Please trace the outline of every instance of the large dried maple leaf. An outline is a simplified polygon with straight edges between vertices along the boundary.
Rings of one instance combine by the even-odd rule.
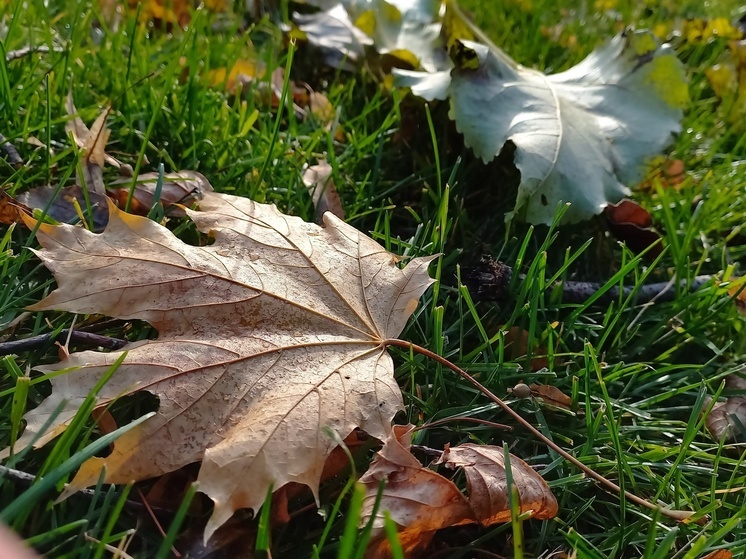
[[[40,225],[37,236],[44,249],[38,254],[55,275],[59,287],[33,310],[54,309],[146,320],[159,330],[159,339],[129,344],[127,358],[98,396],[101,407],[120,396],[144,389],[161,399],[157,415],[118,439],[110,456],[86,461],[71,485],[76,489],[96,482],[105,464],[106,482],[121,483],[153,477],[202,459],[198,485],[216,504],[205,532],[206,539],[239,508],[259,509],[271,484],[276,489],[291,481],[308,485],[315,493],[325,460],[336,444],[328,432],[335,431],[343,438],[358,426],[376,438],[385,438],[402,400],[384,340],[398,336],[432,279],[427,275],[428,258],[416,258],[401,270],[395,257],[365,235],[328,213],[323,228],[280,213],[276,208],[241,198],[206,192],[199,211],[188,212],[200,230],[214,236],[214,245],[199,247],[186,245],[157,223],[110,208],[110,221],[104,233],[96,235],[79,227]],[[69,404],[37,444],[43,444],[62,430],[102,374],[121,353],[78,352],[46,371],[77,368],[52,380],[53,394],[26,416],[27,428],[16,449],[27,445],[63,399]]]

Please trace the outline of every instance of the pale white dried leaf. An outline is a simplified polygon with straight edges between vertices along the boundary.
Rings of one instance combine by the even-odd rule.
[[[372,46],[378,54],[391,56],[428,72],[449,69],[452,65],[448,57],[441,37],[443,2],[439,0],[344,0],[333,5],[326,0],[311,0],[307,3],[320,7],[323,11],[308,15],[294,14],[294,19],[311,43],[323,49],[329,64],[340,66],[347,62],[353,63],[363,57],[366,46]],[[370,37],[354,24],[365,19]]]
[[[326,63],[331,66],[352,69],[354,64],[364,57],[366,47],[373,45],[373,40],[362,31],[354,25],[345,7],[341,4],[336,4],[327,11],[310,14],[304,14],[294,13],[293,19],[306,36],[309,42],[320,49],[324,54]]]
[[[511,142],[515,147],[514,161],[521,174],[515,208],[508,217],[517,215],[532,223],[551,223],[561,202],[572,204],[565,215],[566,222],[587,219],[601,212],[606,205],[617,202],[629,194],[628,186],[641,178],[646,160],[670,144],[680,128],[682,110],[688,100],[686,78],[683,66],[670,46],[661,44],[649,31],[629,31],[619,35],[565,72],[549,75],[519,65],[497,47],[468,41],[456,41],[460,48],[457,65],[450,74],[394,71],[399,83],[426,99],[450,98],[450,116],[476,155],[488,163]]]
[[[84,147],[85,151],[85,156],[88,162],[102,169],[106,161],[105,147],[108,141],[111,131],[106,126],[106,121],[111,110],[107,107],[99,115],[94,122],[85,141]]]
[[[86,139],[91,132],[79,116],[73,100],[72,93],[68,93],[65,104],[66,111],[69,117],[65,127],[67,133],[71,134],[78,148],[83,149],[85,148]]]
[[[124,348],[129,355],[99,394],[98,406],[141,389],[159,397],[158,414],[118,440],[109,456],[86,461],[71,484],[76,489],[96,482],[104,465],[107,483],[122,483],[159,475],[201,459],[200,487],[216,504],[205,533],[206,539],[239,508],[259,509],[271,484],[276,489],[291,481],[308,485],[315,493],[325,460],[337,442],[326,433],[334,430],[342,439],[357,427],[382,440],[389,433],[393,416],[402,406],[401,394],[393,376],[393,364],[383,342],[400,334],[423,292],[434,282],[426,272],[431,258],[412,259],[403,270],[382,246],[329,213],[325,215],[323,228],[283,214],[274,207],[236,197],[206,192],[199,211],[188,212],[198,229],[215,237],[210,246],[190,246],[177,239],[169,230],[145,218],[125,214],[111,204],[108,227],[100,236],[78,227],[40,224],[37,237],[44,248],[38,254],[56,276],[59,288],[32,309],[38,311],[52,309],[149,321],[159,332],[159,339],[136,342]],[[25,416],[28,425],[16,449],[26,446],[61,402],[68,404],[39,444],[63,430],[95,383],[122,352],[99,353],[86,350],[44,370],[76,369],[52,379],[52,395]]]

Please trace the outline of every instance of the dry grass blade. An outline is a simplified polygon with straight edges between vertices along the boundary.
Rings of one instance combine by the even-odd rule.
[[[120,164],[116,159],[106,154],[105,149],[111,132],[105,125],[111,109],[107,107],[101,112],[89,130],[78,114],[70,93],[66,100],[65,106],[68,114],[71,118],[66,122],[66,130],[72,137],[76,145],[83,151],[81,163],[82,169],[82,176],[77,177],[78,185],[84,185],[89,191],[105,196],[106,190],[103,178],[103,168],[106,163],[118,168]]]
[[[315,208],[315,222],[320,222],[324,213],[328,211],[332,213],[341,219],[345,219],[345,213],[338,193],[332,178],[333,170],[331,166],[327,162],[323,161],[318,164],[307,167],[303,173],[302,178],[304,184],[309,190],[311,194]]]

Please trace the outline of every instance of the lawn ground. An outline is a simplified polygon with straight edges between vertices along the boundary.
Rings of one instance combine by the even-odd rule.
[[[370,64],[355,73],[326,68],[313,50],[302,44],[294,51],[289,77],[327,95],[337,112],[339,130],[274,106],[266,93],[271,70],[288,65],[288,42],[271,17],[248,23],[238,8],[195,18],[187,30],[124,18],[114,27],[96,2],[14,0],[0,4],[0,42],[6,54],[28,46],[49,48],[0,63],[0,132],[16,147],[24,162],[18,169],[0,158],[0,182],[11,196],[42,185],[57,187],[73,183],[81,154],[65,131],[68,92],[88,125],[110,105],[108,152],[139,172],[188,169],[204,174],[216,190],[276,204],[285,212],[312,221],[314,206],[301,179],[304,165],[328,159],[349,222],[400,256],[444,255],[432,269],[440,284],[426,294],[402,338],[426,347],[463,367],[579,460],[639,497],[710,515],[705,524],[674,524],[607,492],[520,428],[508,433],[490,426],[455,421],[416,433],[415,444],[436,448],[467,441],[507,445],[545,477],[561,505],[555,520],[524,522],[523,557],[539,557],[562,551],[582,557],[696,558],[718,549],[746,555],[744,442],[716,440],[705,428],[701,411],[707,397],[736,395],[722,381],[743,369],[745,324],[729,291],[746,264],[746,129],[744,113],[721,103],[705,73],[728,56],[730,37],[711,33],[715,22],[737,23],[737,3],[511,0],[502,3],[463,0],[493,40],[519,62],[549,72],[566,69],[625,26],[646,27],[671,40],[688,73],[691,99],[680,134],[659,167],[681,160],[685,170],[676,182],[655,173],[633,196],[651,215],[666,248],[660,256],[636,255],[610,236],[602,220],[553,229],[503,221],[514,200],[517,176],[507,156],[485,166],[462,143],[441,103],[426,107],[404,91],[390,90]],[[56,490],[34,492],[18,477],[0,477],[0,512],[15,503],[3,520],[48,557],[107,557],[125,539],[132,557],[171,556],[171,546],[192,557],[247,557],[267,532],[242,513],[225,530],[225,546],[208,555],[199,545],[210,502],[198,494],[183,519],[176,511],[195,472],[188,469],[166,489],[149,480],[132,487],[99,487],[55,505]],[[95,321],[65,313],[23,311],[55,287],[53,278],[29,249],[37,246],[28,229],[0,226],[0,341],[25,338]],[[396,421],[416,424],[466,416],[514,425],[495,406],[450,372],[423,357],[392,349],[407,409]],[[322,486],[320,516],[309,493],[290,503],[291,522],[271,530],[272,557],[340,557],[358,536],[344,527],[356,521],[348,496],[339,497],[347,477]],[[59,360],[59,348],[51,342],[4,358],[0,379],[0,447],[17,435],[19,407],[35,407],[50,391],[36,367]],[[458,527],[437,534],[431,557],[518,557],[511,524],[488,528]],[[633,296],[579,304],[564,303],[554,280],[596,281],[605,288],[672,280],[683,280],[674,299],[644,306]],[[51,476],[100,433],[91,419],[78,423],[69,435],[10,464],[15,471]],[[526,275],[507,301],[478,301],[459,280],[487,253]],[[573,398],[572,412],[535,398],[517,399],[507,391],[519,382],[552,385]],[[266,63],[267,73],[238,91],[227,86],[224,77],[238,60]],[[132,341],[156,335],[146,323],[102,322],[98,333]],[[125,399],[110,410],[120,426],[157,405],[145,397]],[[169,537],[164,538],[140,505],[140,495],[160,493],[165,510],[156,513]],[[169,226],[184,240],[198,237],[189,222],[174,219]],[[716,277],[692,293],[686,282],[705,273]],[[118,177],[116,169],[106,168],[107,182]]]

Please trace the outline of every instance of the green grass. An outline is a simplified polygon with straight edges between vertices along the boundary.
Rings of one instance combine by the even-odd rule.
[[[441,282],[426,294],[402,338],[424,346],[464,368],[580,461],[637,495],[677,508],[707,512],[711,518],[704,526],[672,523],[605,491],[520,428],[510,432],[454,420],[472,416],[513,425],[497,407],[451,372],[419,355],[392,348],[407,409],[397,420],[416,424],[451,418],[451,424],[416,432],[414,443],[435,448],[467,441],[501,445],[536,467],[552,488],[561,506],[556,520],[480,528],[473,526],[445,530],[434,538],[441,557],[475,557],[479,551],[515,557],[513,533],[523,533],[523,557],[537,557],[555,549],[576,550],[579,557],[696,558],[719,547],[746,554],[746,474],[744,446],[718,443],[705,431],[699,411],[705,395],[719,394],[724,376],[741,370],[745,353],[744,324],[728,294],[729,284],[713,282],[691,294],[683,287],[674,301],[645,307],[623,295],[610,304],[568,305],[553,284],[556,279],[597,281],[610,287],[721,273],[744,274],[746,206],[742,162],[746,157],[746,133],[727,121],[703,72],[727,52],[727,40],[673,41],[690,77],[692,101],[670,156],[685,161],[688,176],[677,190],[660,185],[635,196],[652,214],[668,248],[659,259],[634,255],[607,235],[600,221],[554,229],[504,223],[503,216],[512,206],[516,175],[505,158],[486,166],[474,158],[449,123],[443,103],[426,109],[418,100],[384,88],[367,69],[351,75],[322,67],[317,55],[301,44],[291,58],[280,29],[267,18],[244,28],[241,14],[200,15],[187,31],[158,29],[124,18],[115,30],[103,22],[97,2],[15,0],[0,5],[0,43],[6,52],[29,45],[59,48],[0,64],[0,130],[19,150],[26,164],[16,170],[0,158],[0,182],[11,195],[41,185],[63,186],[74,180],[78,154],[65,132],[65,97],[71,92],[81,116],[89,125],[104,106],[111,106],[109,152],[139,171],[193,169],[207,176],[216,190],[276,204],[287,213],[313,219],[312,201],[301,181],[302,166],[328,158],[350,222],[401,256],[444,254],[432,271]],[[156,512],[168,536],[162,536],[140,506],[137,491],[147,492],[155,482],[142,482],[134,488],[99,486],[56,505],[54,501],[73,464],[102,439],[92,419],[81,414],[60,440],[11,459],[7,466],[46,478],[31,487],[0,476],[0,515],[33,546],[50,557],[101,558],[126,538],[130,555],[168,557],[172,545],[181,552],[198,550],[210,503],[186,482],[173,490],[171,510]],[[737,17],[735,2],[618,2],[614,10],[595,10],[593,2],[580,2],[463,0],[499,46],[522,64],[556,72],[577,62],[602,41],[625,26],[684,25],[687,17]],[[292,522],[271,531],[272,557],[351,557],[361,553],[367,532],[356,532],[358,497],[345,475],[322,486],[320,516],[309,494],[291,501]],[[65,313],[28,313],[23,310],[54,288],[54,280],[30,250],[37,242],[21,225],[0,228],[0,340],[21,338],[70,327],[75,317]],[[58,360],[58,347],[51,345],[6,358],[0,375],[0,447],[18,436],[21,412],[38,404],[49,392],[49,383],[33,368]],[[339,112],[343,142],[317,122],[297,118],[292,110],[272,108],[260,93],[274,68],[290,66],[290,77],[326,93]],[[459,282],[461,268],[473,265],[487,252],[527,275],[513,286],[513,299],[499,304],[475,301]],[[268,75],[236,95],[211,82],[209,72],[255,56],[267,64]],[[213,556],[234,557],[238,549],[266,549],[268,524],[239,513],[225,531],[232,540]],[[574,398],[576,414],[507,393],[518,382],[552,384]],[[146,398],[120,402],[112,412],[121,426],[154,407]],[[146,325],[112,322],[100,333],[135,340],[154,335]],[[504,334],[511,325],[528,331],[526,356],[512,354]],[[197,238],[192,225],[176,220],[171,225],[185,241]],[[533,358],[546,357],[548,366],[532,372]],[[356,467],[364,472],[372,451]],[[182,495],[194,499],[180,508]]]

